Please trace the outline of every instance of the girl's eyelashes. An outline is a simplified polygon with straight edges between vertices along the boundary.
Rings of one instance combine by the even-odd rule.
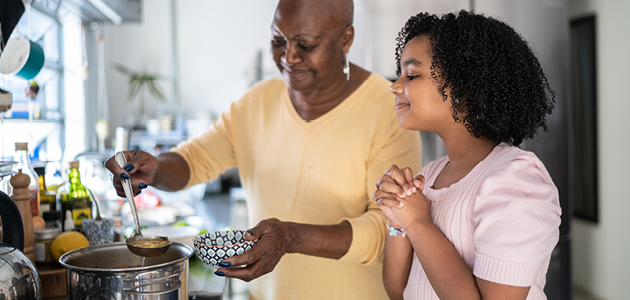
[[[408,75],[406,76],[409,81],[411,81],[417,78],[419,76],[415,75]]]

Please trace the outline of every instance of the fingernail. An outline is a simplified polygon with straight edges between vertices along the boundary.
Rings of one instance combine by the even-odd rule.
[[[400,195],[398,196],[401,198],[405,198],[406,194],[403,190],[403,193]]]
[[[143,191],[140,190],[135,194],[138,195]]]
[[[408,196],[412,195],[412,191],[413,190],[409,189],[407,191],[407,196]]]
[[[223,267],[229,267],[231,266],[231,262],[222,262],[218,264],[220,265],[218,266]]]
[[[254,236],[254,232],[251,230],[247,230],[246,232],[248,233],[253,237]]]
[[[140,183],[139,186],[140,190],[141,189],[147,188],[147,184],[144,183]]]
[[[128,164],[123,168],[128,172],[129,172],[135,168],[133,164]]]
[[[398,207],[398,208],[402,208],[404,206],[404,202],[400,201]]]
[[[222,277],[226,275],[222,272],[218,271],[213,273],[218,276],[222,276]]]
[[[126,179],[130,179],[130,178],[127,174],[123,173],[122,174],[121,172],[120,177]]]
[[[415,187],[410,188],[412,189],[412,193],[415,193],[417,190],[417,188]]]

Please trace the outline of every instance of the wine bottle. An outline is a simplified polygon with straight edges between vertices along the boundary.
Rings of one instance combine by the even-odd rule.
[[[68,175],[69,186],[68,195],[68,202],[69,208],[72,212],[72,216],[74,223],[76,229],[81,232],[82,230],[82,219],[92,218],[92,201],[89,190],[81,183],[79,168],[79,161],[72,161],[70,164],[70,171]]]

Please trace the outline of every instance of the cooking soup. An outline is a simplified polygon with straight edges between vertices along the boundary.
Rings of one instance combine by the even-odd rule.
[[[169,245],[171,241],[167,239],[155,238],[152,238],[148,239],[143,239],[129,242],[129,245],[136,247],[145,248],[153,248],[165,246]]]

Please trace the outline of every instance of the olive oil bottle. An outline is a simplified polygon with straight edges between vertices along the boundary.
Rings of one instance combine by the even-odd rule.
[[[68,205],[68,209],[72,211],[72,216],[74,224],[78,231],[82,231],[82,220],[85,219],[92,218],[92,199],[89,191],[81,182],[79,170],[79,161],[72,161],[70,164],[70,170],[68,177],[69,187],[67,197]]]

